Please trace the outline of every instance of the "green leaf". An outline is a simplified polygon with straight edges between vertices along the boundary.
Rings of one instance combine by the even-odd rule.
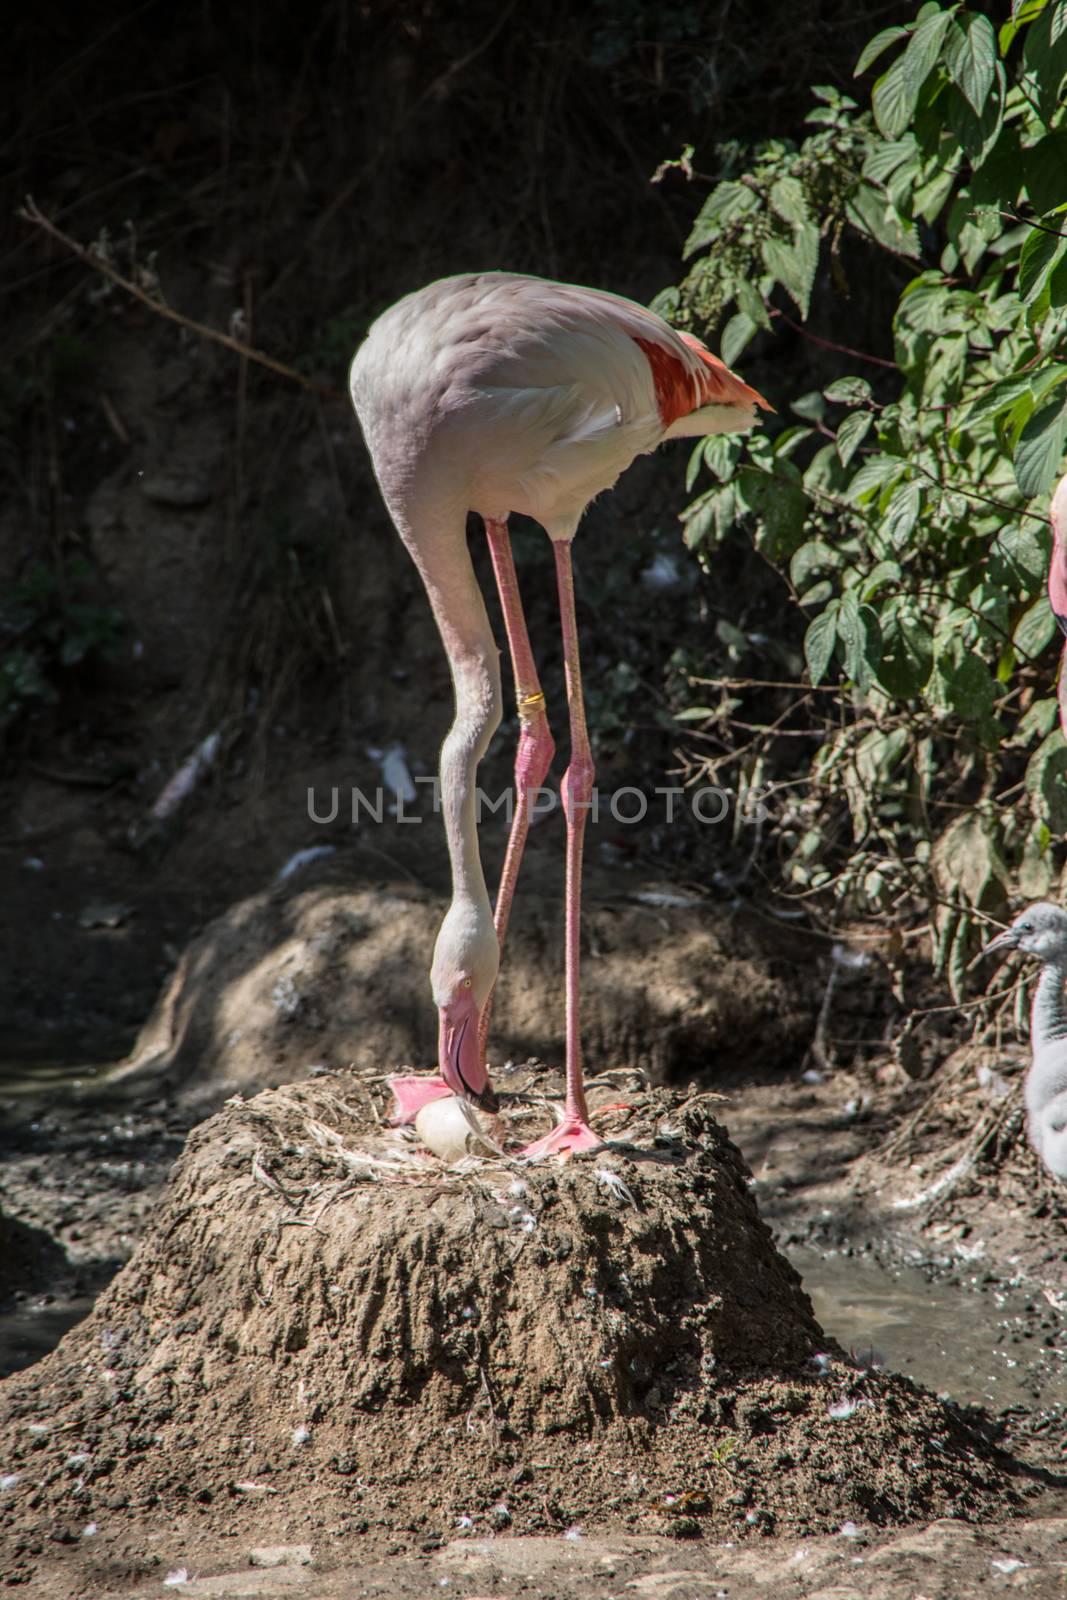
[[[1045,822],[1054,834],[1061,835],[1067,831],[1067,746],[1062,733],[1057,727],[1043,741],[1028,763],[1024,781],[1036,815]]]
[[[1024,62],[1037,92],[1038,111],[1043,121],[1048,124],[1057,106],[1064,77],[1067,72],[1067,29],[1063,27],[1064,11],[1062,0],[1050,0],[1049,4],[1034,20],[1027,32],[1024,48]]]
[[[728,224],[757,209],[760,199],[749,185],[731,180],[719,183],[703,205],[685,245],[683,254],[687,258],[700,248],[719,236]]]
[[[889,46],[907,35],[908,29],[902,26],[893,26],[880,31],[865,45],[855,66],[853,75],[858,76],[868,69],[873,63]]]
[[[847,491],[849,500],[861,505],[873,499],[878,491],[904,471],[904,463],[897,457],[886,455],[876,455],[866,458],[852,478]]]
[[[924,13],[899,61],[904,79],[905,93],[910,103],[908,121],[913,114],[922,88],[939,55],[952,15],[952,11],[943,11],[937,6],[924,7]]]
[[[922,501],[922,492],[919,485],[912,480],[898,485],[890,498],[881,527],[882,533],[893,549],[900,550],[906,545],[914,528],[920,512]]]
[[[819,230],[813,223],[797,227],[791,244],[780,238],[767,238],[762,241],[761,250],[765,265],[791,296],[806,321],[808,315],[811,293],[819,258]]]
[[[772,323],[767,308],[757,287],[745,277],[737,283],[736,300],[739,311],[748,316],[753,323],[767,331],[771,331]]]
[[[803,540],[807,499],[799,483],[785,481],[777,474],[745,466],[738,473],[738,490],[745,505],[756,514],[760,522],[756,543],[760,553],[775,561],[788,559]]]
[[[1015,374],[997,381],[962,407],[956,418],[956,427],[970,431],[978,422],[994,417],[1008,408],[1021,396],[1032,394],[1032,378],[1030,374]]]
[[[996,145],[1002,131],[1005,109],[1006,81],[1002,63],[995,62],[993,88],[979,112],[975,111],[959,89],[954,87],[950,90],[948,102],[948,124],[963,148],[973,168],[981,168]]]
[[[986,17],[977,13],[964,13],[961,21],[953,17],[945,39],[944,60],[951,79],[959,88],[977,116],[981,116],[993,85],[997,51],[992,25]]]
[[[1018,290],[1024,304],[1032,305],[1045,287],[1055,267],[1067,249],[1067,239],[1059,233],[1034,226],[1025,242],[1020,256],[1018,274]]]
[[[1057,624],[1047,595],[1043,594],[1022,614],[1012,634],[1014,646],[1027,658],[1033,658],[1042,652],[1057,632]]]
[[[1038,214],[1048,213],[1067,199],[1067,130],[1061,129],[1050,133],[1025,153],[1025,180],[1027,193],[1034,209]]]
[[[790,401],[790,409],[805,420],[820,423],[826,415],[826,406],[820,392],[814,389]]]
[[[729,483],[707,491],[688,506],[682,516],[684,542],[689,549],[695,550],[709,540],[717,544],[734,524],[737,512],[737,498],[733,484]]]
[[[871,103],[878,129],[886,139],[893,140],[899,137],[907,128],[914,113],[917,93],[912,94],[904,65],[904,59],[901,55],[877,81],[872,91]]]
[[[1029,595],[1033,594],[1044,580],[1049,560],[1051,537],[1048,529],[1027,519],[1020,518],[1001,528],[990,550],[990,571],[995,581],[1010,589]]]
[[[985,662],[976,654],[968,652],[944,674],[948,702],[962,720],[973,724],[985,740],[989,737],[997,691],[995,682]]]
[[[1050,1],[1048,0],[1012,0],[1011,9],[1011,21],[1001,27],[998,37],[999,46],[1002,56],[1007,56],[1014,38],[1020,29],[1034,20]]]
[[[994,833],[995,824],[978,812],[970,811],[956,818],[936,841],[931,859],[935,880],[944,893],[969,906],[982,906],[991,894],[995,900],[1001,898],[1009,885],[1009,875]]]
[[[789,175],[782,175],[772,186],[769,198],[771,209],[783,220],[795,227],[802,227],[811,223],[811,217],[803,187],[797,179]]]
[[[758,330],[755,322],[743,312],[739,312],[729,319],[723,331],[720,343],[720,351],[722,359],[727,366],[732,366]]]
[[[916,604],[908,597],[893,597],[883,609],[881,620],[883,639],[883,654],[877,669],[878,680],[889,693],[897,697],[907,699],[918,695],[928,682],[933,664],[933,640],[929,625]]]
[[[1023,429],[1013,456],[1013,464],[1019,489],[1028,498],[1046,494],[1061,471],[1067,434],[1067,402],[1058,393],[1051,401],[1035,411]]]
[[[1005,123],[994,146],[985,157],[979,170],[973,173],[968,189],[970,197],[976,204],[990,205],[1002,209],[1008,204],[1017,203],[1023,186],[1024,172],[1023,157],[1018,130],[1013,123]],[[1001,219],[1002,229],[1007,219]]]
[[[744,448],[743,439],[737,435],[712,435],[702,441],[704,462],[715,476],[722,481],[731,479]]]
[[[704,459],[704,440],[700,438],[691,453],[687,465],[685,481],[685,486],[687,493],[691,491],[696,480],[699,475]]]
[[[862,182],[853,192],[846,204],[846,213],[850,221],[859,231],[887,249],[916,258],[920,255],[918,236],[914,227],[905,225],[883,191]]]
[[[887,584],[900,582],[902,575],[902,569],[897,561],[881,560],[862,578],[859,587],[863,601],[870,601]]]
[[[833,601],[810,623],[805,636],[804,649],[812,684],[816,685],[821,682],[828,668],[836,643],[838,601]]]
[[[857,411],[846,417],[839,426],[836,435],[836,444],[837,452],[843,466],[847,467],[858,447],[870,429],[873,419],[871,412]]]
[[[1044,738],[1056,725],[1058,718],[1058,700],[1054,697],[1048,697],[1034,702],[1023,715],[1014,733],[1008,741],[1009,745],[1015,748],[1023,748],[1035,738]]]
[[[882,635],[877,615],[871,606],[860,603],[854,591],[848,591],[841,601],[836,620],[836,634],[844,649],[846,672],[859,689],[866,690],[877,671],[882,655]]]
[[[855,406],[869,402],[872,394],[871,386],[866,380],[856,377],[843,377],[832,382],[823,392],[825,398],[831,402]]]
[[[931,225],[935,221],[957,182],[959,155],[957,151],[955,160],[936,167],[930,178],[916,189],[911,204],[912,214]]]
[[[909,133],[899,140],[887,140],[873,141],[863,162],[862,175],[873,183],[882,184],[902,165],[917,156],[918,148],[914,135]]]
[[[1062,309],[1067,303],[1067,257],[1063,257],[1054,269],[1049,282],[1049,299],[1050,307],[1055,310]]]
[[[824,569],[835,569],[839,564],[839,559],[833,549],[821,540],[815,539],[805,543],[796,550],[790,561],[790,578],[795,588],[799,591],[803,590],[815,572]]]

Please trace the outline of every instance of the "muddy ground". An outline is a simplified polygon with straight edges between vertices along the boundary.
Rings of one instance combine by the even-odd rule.
[[[41,1594],[164,1593],[163,1580],[190,1594],[346,1593],[354,1582],[367,1594],[561,1595],[662,1594],[704,1599],[710,1583],[734,1596],[769,1592],[900,1597],[994,1593],[1025,1585],[1032,1594],[1059,1593],[1067,1563],[1067,1523],[1056,1520],[1067,1490],[1062,1377],[1065,1345],[1063,1204],[1043,1186],[1006,1108],[998,1160],[979,1159],[938,1190],[937,1179],[958,1169],[989,1104],[989,1085],[960,1073],[956,1101],[937,1100],[937,1140],[922,1109],[930,1086],[898,1084],[887,1072],[804,1068],[802,1057],[773,1078],[723,1074],[725,1099],[713,1109],[743,1151],[752,1175],[751,1193],[781,1244],[811,1263],[829,1251],[841,1262],[879,1260],[889,1276],[921,1264],[935,1293],[956,1293],[960,1323],[1001,1320],[1002,1358],[1025,1368],[1033,1389],[961,1414],[1027,1478],[1021,1499],[1011,1476],[970,1523],[913,1508],[905,1532],[892,1532],[850,1507],[785,1534],[775,1493],[756,1508],[778,1510],[752,1543],[751,1503],[735,1508],[736,1532],[699,1507],[692,1518],[666,1510],[670,1495],[690,1490],[692,1473],[671,1475],[643,1497],[637,1526],[617,1507],[603,1532],[603,1496],[528,1500],[524,1461],[511,1462],[496,1482],[470,1476],[468,1500],[406,1511],[357,1511],[336,1497],[336,1468],[310,1474],[261,1450],[241,1480],[225,1461],[194,1511],[174,1522],[175,1500],[156,1484],[136,1512],[104,1478],[85,1485],[93,1504],[83,1520],[69,1488],[86,1474],[58,1462],[41,1507],[48,1533],[24,1534],[10,1577],[30,1577]],[[42,1355],[153,1227],[165,1181],[191,1122],[204,1110],[203,1086],[174,1084],[138,1108],[8,1099],[4,1148],[5,1239],[14,1242],[18,1287],[8,1280],[7,1369]],[[57,1418],[77,1422],[77,1392],[35,1383],[31,1370],[8,1391]],[[843,1369],[878,1384],[879,1352],[855,1347]],[[308,1091],[324,1093],[334,1081],[324,1062],[312,1063]],[[280,1546],[277,1568],[249,1567],[250,1553]],[[556,1506],[540,1530],[528,1522],[530,1504]],[[546,1081],[537,1062],[513,1067],[520,1081]],[[219,1491],[223,1483],[264,1481],[263,1493]],[[841,1473],[855,1477],[856,1461],[840,1454]],[[891,1155],[904,1130],[910,1142],[896,1162]],[[241,1144],[234,1125],[224,1148]],[[955,1118],[957,1139],[943,1137]]]
[[[598,1572],[691,1593],[757,1533],[763,1553],[745,1552],[734,1576],[760,1581],[785,1561],[780,1538],[788,1530],[797,1591],[870,1555],[887,1585],[948,1550],[986,1576],[1023,1559],[1033,1580],[1057,1551],[1056,1526],[989,1529],[1000,1511],[1055,1507],[1055,1448],[999,1451],[991,1419],[947,1407],[878,1371],[872,1354],[846,1357],[816,1325],[795,1275],[773,1254],[740,1159],[709,1119],[719,1097],[647,1096],[636,1073],[594,1091],[595,1115],[615,1141],[608,1156],[565,1170],[405,1173],[393,1192],[358,1180],[360,1151],[395,1162],[396,1135],[366,1134],[366,1080],[348,1072],[230,1105],[194,1133],[162,1201],[143,1222],[142,1249],[55,1355],[7,1382],[5,1547],[12,1551],[11,1577],[50,1595],[143,1592],[144,1581],[217,1572],[189,1592],[264,1593],[316,1584],[323,1568],[390,1557],[380,1579],[415,1595],[458,1568],[457,1584],[489,1573],[505,1590],[526,1558],[511,1532],[536,1533],[529,1555],[533,1593],[595,1593]],[[691,1291],[670,1256],[677,1228],[651,1192],[678,1184],[709,1283]],[[287,1551],[268,1575],[224,1573],[228,1539]],[[941,1508],[987,1527],[981,1542],[950,1516],[918,1540],[888,1533],[894,1522],[923,1526]],[[602,1415],[593,1453],[570,1438],[576,1405]],[[536,1067],[508,1075],[520,1110],[531,1087],[557,1088]],[[157,1571],[158,1516],[164,1511],[179,1559]],[[370,1328],[374,1359],[346,1374],[350,1341]],[[612,1269],[593,1241],[620,1234],[619,1260]],[[624,1179],[622,1194],[594,1181],[600,1165]],[[705,1376],[702,1402],[684,1374],[692,1358]],[[448,1437],[458,1389],[467,1431]],[[494,1277],[512,1309],[483,1304]],[[670,1552],[678,1537],[695,1541],[682,1564]],[[434,1312],[426,1290],[460,1297]],[[701,1318],[686,1331],[688,1296]],[[527,1115],[547,1114],[536,1092]],[[204,1317],[219,1323],[206,1346]],[[590,1261],[574,1256],[588,1235]],[[465,1296],[472,1321],[455,1315]]]

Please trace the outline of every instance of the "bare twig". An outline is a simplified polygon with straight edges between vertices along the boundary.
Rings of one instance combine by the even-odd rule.
[[[1067,232],[1050,227],[1043,223],[1030,218],[1024,217],[1013,211],[999,210],[998,215],[1014,222],[1059,238],[1067,238]]]
[[[691,686],[695,685],[730,688],[762,688],[785,689],[798,693],[809,693],[816,692],[836,695],[840,692],[837,686],[806,684],[798,680],[791,681],[765,680],[750,678],[712,677],[688,676],[687,681]]]
[[[967,498],[979,501],[1006,512],[1013,516],[1037,521],[1048,526],[1049,518],[1036,513],[1032,513],[1021,507],[1013,506],[956,482],[946,483],[933,472],[916,461],[909,463],[946,493],[957,493]]]
[[[32,197],[28,196],[17,213],[22,219],[39,228],[90,268],[105,277],[160,316],[208,340],[223,346],[247,361],[252,361],[316,394],[347,404],[347,396],[342,392],[322,383],[222,332],[176,311],[121,274],[92,249],[83,246],[63,232],[41,212]]]
[[[814,334],[779,309],[773,308],[770,313],[772,317],[778,317],[791,329],[806,339],[820,346],[885,369],[899,371],[898,364],[894,361],[878,357],[826,339]]]

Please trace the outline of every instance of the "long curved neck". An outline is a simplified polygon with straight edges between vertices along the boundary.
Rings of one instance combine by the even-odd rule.
[[[455,718],[440,751],[440,784],[441,804],[451,865],[454,900],[468,900],[482,909],[490,904],[479,852],[477,832],[477,769],[500,718],[494,714],[493,687],[483,661],[449,653],[455,697]]]
[[[455,718],[442,746],[440,760],[440,796],[452,872],[453,902],[470,902],[483,917],[490,904],[478,847],[476,802],[478,765],[501,719],[500,656],[467,548],[464,515],[413,530],[400,530],[423,578],[450,666],[455,700]]]
[[[1031,1045],[1035,1052],[1054,1041],[1067,1038],[1067,1004],[1065,998],[1064,986],[1067,979],[1067,967],[1059,961],[1043,965],[1033,1000],[1031,1019]]]

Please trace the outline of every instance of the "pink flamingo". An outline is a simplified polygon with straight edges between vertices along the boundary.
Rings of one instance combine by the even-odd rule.
[[[566,1095],[562,1122],[526,1151],[532,1155],[586,1150],[602,1143],[590,1128],[583,1085],[579,1025],[579,927],[583,832],[595,777],[584,714],[570,547],[584,508],[640,454],[653,451],[664,439],[747,429],[768,404],[701,344],[635,303],[601,291],[500,272],[446,278],[402,299],[375,322],[351,365],[351,395],[387,508],[423,579],[452,672],[456,716],[440,752],[440,792],[452,873],[452,900],[436,941],[430,983],[439,1014],[439,1076],[392,1080],[401,1120],[411,1120],[422,1104],[451,1092],[496,1110],[485,1059],[490,1003],[527,832],[530,793],[543,783],[555,750],[520,599],[507,528],[509,513],[525,513],[545,527],[556,561],[572,754],[561,787],[566,826],[565,909]],[[494,916],[481,867],[476,831],[475,784],[478,764],[502,718],[499,655],[466,543],[467,511],[484,520],[511,654],[520,722],[511,828]]]
[[[1067,637],[1067,474],[1060,481],[1054,493],[1051,505],[1052,549],[1048,578],[1048,591],[1051,608],[1061,632]],[[1065,643],[1058,678],[1058,698],[1060,723],[1063,733],[1067,738],[1067,643]]]

